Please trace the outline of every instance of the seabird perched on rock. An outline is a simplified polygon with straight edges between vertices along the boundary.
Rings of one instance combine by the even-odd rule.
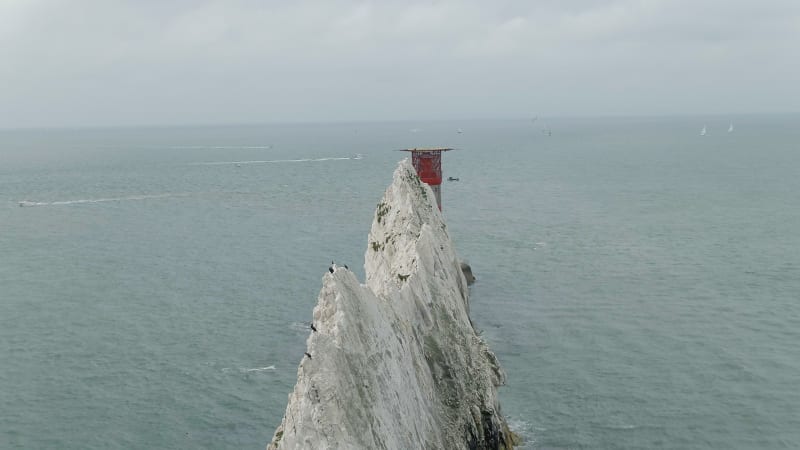
[[[334,273],[335,269],[336,269],[336,265],[334,261],[332,259],[331,264],[329,267],[329,271],[330,273]]]
[[[344,268],[347,270],[349,270],[349,268],[345,263]]]
[[[310,326],[311,330],[315,332],[317,332],[317,330],[313,323],[311,323]]]
[[[311,357],[310,353],[306,352],[304,352],[304,355],[308,357],[310,359],[312,359],[312,355]]]

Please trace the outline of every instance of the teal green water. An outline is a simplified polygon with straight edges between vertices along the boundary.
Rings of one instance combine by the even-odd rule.
[[[734,116],[735,132],[726,134],[730,117],[547,120],[552,136],[543,135],[541,121],[397,123],[220,127],[2,131],[0,139],[0,448],[110,449],[115,448],[264,448],[280,420],[295,380],[321,278],[331,259],[350,265],[363,279],[363,256],[374,208],[402,155],[389,149],[446,144],[461,149],[444,156],[445,175],[461,178],[443,185],[444,213],[459,253],[471,263],[479,281],[472,287],[472,316],[507,371],[508,385],[500,389],[503,411],[532,449],[672,448],[767,449],[800,447],[800,132],[796,116]]]

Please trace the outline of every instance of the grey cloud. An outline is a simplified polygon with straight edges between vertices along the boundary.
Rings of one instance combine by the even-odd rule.
[[[800,111],[800,102],[794,86],[800,74],[800,63],[792,55],[800,54],[800,3],[793,1],[654,0],[512,1],[497,5],[480,1],[377,2],[340,0],[283,2],[229,1],[183,2],[5,0],[0,9],[0,127],[379,119],[490,117],[526,117],[530,115],[666,114],[670,113]]]

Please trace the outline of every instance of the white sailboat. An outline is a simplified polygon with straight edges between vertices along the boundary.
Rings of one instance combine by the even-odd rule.
[[[733,125],[731,122],[727,131],[728,133],[732,133],[734,129]]]
[[[705,136],[707,133],[707,129],[705,124],[700,132],[700,136]]]

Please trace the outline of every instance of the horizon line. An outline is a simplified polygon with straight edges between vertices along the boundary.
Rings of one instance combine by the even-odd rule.
[[[606,119],[657,118],[726,116],[730,117],[785,115],[798,115],[800,111],[787,112],[763,112],[743,113],[739,112],[723,113],[662,113],[640,114],[610,114],[600,115],[578,114],[557,114],[549,115],[533,114],[523,117],[519,116],[507,117],[435,118],[373,119],[333,120],[295,120],[273,121],[235,122],[212,122],[124,124],[92,125],[43,125],[8,127],[0,127],[0,132],[17,131],[41,131],[123,129],[191,128],[276,126],[299,125],[336,125],[359,124],[400,123],[425,123],[495,121],[522,121],[556,119]]]

